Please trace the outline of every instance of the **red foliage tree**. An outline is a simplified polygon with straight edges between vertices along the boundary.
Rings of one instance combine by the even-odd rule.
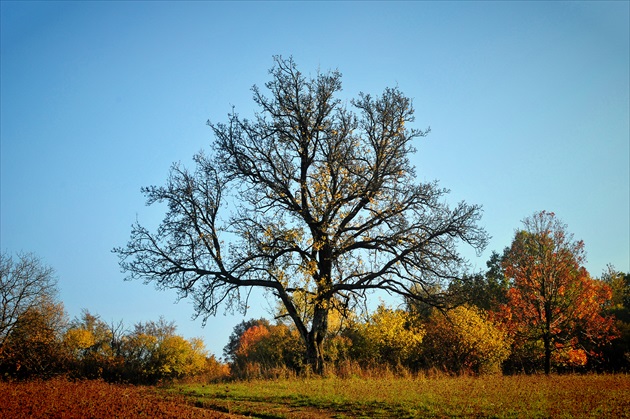
[[[237,351],[237,355],[243,356],[247,357],[254,349],[257,344],[262,340],[270,335],[269,328],[264,325],[255,325],[246,330],[241,337],[239,347]]]
[[[603,310],[612,297],[611,289],[605,283],[591,279],[589,274],[582,265],[585,261],[584,242],[573,240],[573,235],[568,233],[566,225],[556,218],[554,213],[542,211],[524,220],[524,229],[517,232],[502,264],[505,274],[513,283],[508,292],[508,302],[502,306],[500,314],[516,344],[541,340],[544,348],[544,367],[546,375],[550,372],[552,356],[555,352],[564,352],[571,359],[586,359],[576,354],[577,350],[594,356],[596,346],[615,337],[613,318],[602,316]]]

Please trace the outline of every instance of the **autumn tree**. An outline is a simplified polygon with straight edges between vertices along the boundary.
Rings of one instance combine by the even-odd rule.
[[[246,331],[252,327],[257,326],[270,326],[271,324],[268,319],[263,318],[255,319],[244,320],[232,328],[232,332],[228,338],[228,342],[223,349],[223,356],[227,362],[233,362],[236,358],[236,352],[238,351],[241,344],[241,338]]]
[[[131,331],[125,331],[122,322],[107,324],[100,317],[85,310],[80,317],[72,321],[63,335],[64,345],[70,356],[68,372],[74,376],[84,378],[101,378],[109,381],[143,383],[153,383],[159,380],[168,380],[206,373],[216,376],[222,366],[213,357],[209,357],[202,340],[198,338],[187,339],[177,334],[175,324],[161,318],[157,321],[142,322],[135,324]]]
[[[266,329],[271,325],[269,321],[263,317],[259,319],[253,319],[245,320],[234,326],[233,330],[228,339],[228,342],[223,349],[223,355],[226,361],[231,362],[235,362],[241,343],[242,337],[246,331],[255,326],[265,326]]]
[[[284,324],[280,323],[274,325],[264,322],[252,326],[245,330],[240,336],[236,350],[231,357],[230,369],[232,374],[237,377],[255,378],[266,377],[276,377],[281,374],[298,372],[303,365],[300,348],[300,336],[296,331]]]
[[[612,293],[611,305],[607,308],[607,312],[616,317],[615,326],[618,332],[618,338],[611,342],[611,347],[605,348],[604,355],[605,353],[604,367],[609,370],[616,371],[630,371],[630,273],[625,273],[618,271],[612,266],[608,266],[607,269],[602,276],[601,280],[611,287]]]
[[[64,372],[67,360],[62,338],[64,329],[67,325],[67,316],[62,304],[49,298],[39,300],[38,305],[27,309],[23,314],[19,316],[11,332],[5,340],[0,351],[0,374],[20,378],[47,377]]]
[[[237,308],[252,287],[262,288],[281,301],[304,342],[307,362],[316,373],[324,370],[324,342],[328,329],[328,316],[334,301],[349,307],[375,289],[415,299],[414,289],[429,289],[432,285],[459,277],[465,261],[458,251],[459,242],[483,250],[488,236],[478,225],[482,208],[462,202],[450,208],[445,202],[446,191],[435,182],[420,183],[410,162],[415,140],[430,132],[410,127],[414,120],[412,101],[397,88],[387,88],[379,97],[361,93],[348,103],[338,97],[341,90],[341,75],[337,70],[308,77],[299,71],[293,60],[276,57],[266,94],[254,85],[252,98],[260,110],[249,120],[232,111],[225,123],[209,123],[215,138],[210,154],[195,155],[196,168],[192,172],[175,163],[165,186],[143,188],[148,204],[165,203],[169,211],[155,232],[136,223],[127,246],[115,250],[128,277],[152,282],[159,288],[176,289],[182,297],[193,296],[197,313],[205,318],[216,313],[222,302]],[[306,296],[311,310],[306,323],[297,308],[295,298]],[[421,296],[439,305],[439,296]]]
[[[208,354],[203,341],[198,338],[187,339],[177,334],[175,324],[160,318],[160,320],[137,323],[132,331],[125,336],[122,345],[122,352],[125,364],[125,374],[129,380],[139,382],[154,382],[164,379],[174,379],[203,373],[207,366]]]
[[[52,268],[45,265],[40,258],[31,253],[18,253],[15,258],[7,253],[1,253],[0,258],[0,348],[16,326],[20,317],[29,311],[36,308],[46,301],[56,298],[57,290],[57,281]]]
[[[557,219],[554,213],[542,211],[523,220],[524,229],[518,231],[503,261],[504,274],[513,282],[508,292],[508,302],[501,308],[504,321],[516,343],[541,342],[544,354],[544,371],[549,375],[553,353],[564,352],[578,361],[585,360],[584,343],[608,341],[613,335],[613,319],[602,316],[603,310],[612,297],[610,287],[600,281],[592,280],[583,265],[585,261],[584,242],[573,240],[573,235],[567,231],[567,226]]]
[[[403,367],[408,368],[417,363],[415,359],[419,353],[425,332],[424,328],[413,323],[410,313],[400,309],[392,309],[381,303],[366,321],[355,325],[353,333],[348,334],[353,337],[352,348],[353,357],[369,367],[381,367],[385,366],[396,368]]]
[[[495,373],[500,371],[502,362],[510,355],[509,339],[506,332],[500,329],[488,316],[486,312],[478,307],[463,305],[447,312],[434,310],[426,325],[426,335],[422,350],[426,365],[452,372]]]
[[[57,301],[57,281],[53,269],[43,263],[41,259],[31,253],[20,252],[14,257],[6,253],[0,254],[0,371],[11,376],[24,378],[39,375],[45,376],[59,372],[65,361],[60,335],[67,322],[66,314],[62,304]]]
[[[63,337],[64,343],[70,354],[71,360],[74,365],[72,373],[81,377],[90,378],[101,378],[111,381],[119,381],[124,374],[124,360],[122,349],[125,338],[124,326],[122,322],[107,324],[97,315],[91,313],[87,310],[83,310],[81,316],[72,320]]]

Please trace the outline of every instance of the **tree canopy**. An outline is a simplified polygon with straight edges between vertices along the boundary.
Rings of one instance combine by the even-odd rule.
[[[341,73],[330,71],[306,78],[292,59],[277,57],[270,71],[271,79],[266,85],[268,95],[254,85],[252,97],[259,110],[252,119],[242,118],[233,109],[225,123],[209,123],[215,138],[209,154],[197,153],[193,172],[175,163],[165,185],[142,188],[149,205],[164,201],[168,206],[167,214],[155,232],[135,223],[127,246],[115,249],[130,279],[139,278],[163,288],[170,288],[194,299],[197,313],[204,318],[215,313],[222,303],[237,308],[251,287],[262,287],[282,302],[305,344],[307,362],[317,372],[323,371],[323,341],[327,335],[329,310],[344,311],[373,290],[382,290],[405,297],[429,299],[434,306],[442,303],[438,295],[417,292],[462,276],[466,260],[459,254],[458,245],[463,242],[480,251],[486,246],[487,234],[478,224],[482,207],[462,202],[450,208],[443,200],[448,191],[435,182],[419,183],[409,157],[415,151],[414,140],[427,135],[429,131],[409,127],[414,121],[413,102],[397,88],[388,88],[379,96],[361,93],[348,103],[337,97],[341,89]],[[295,300],[305,300],[311,309],[306,319]]]

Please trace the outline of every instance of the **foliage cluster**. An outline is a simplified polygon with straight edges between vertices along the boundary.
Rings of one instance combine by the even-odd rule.
[[[446,315],[435,311],[428,321],[427,328],[427,338],[423,350],[424,355],[428,364],[446,371],[482,373],[495,373],[500,372],[502,363],[507,359],[510,353],[510,340],[507,333],[501,329],[489,319],[487,313],[474,306],[458,306]]]
[[[460,306],[447,313],[435,310],[423,323],[406,310],[389,308],[382,304],[366,320],[349,322],[338,334],[327,339],[325,350],[329,374],[344,376],[364,375],[366,371],[399,373],[406,374],[433,368],[456,373],[483,373],[500,372],[501,363],[509,356],[509,340],[506,333],[498,328],[488,317],[487,313],[473,306]],[[283,324],[272,325],[265,319],[245,321],[236,327],[224,352],[226,359],[230,361],[232,376],[243,378],[258,378],[297,375],[309,368],[300,361],[303,350],[299,342],[299,335]],[[292,363],[285,363],[282,359],[292,359]]]
[[[349,354],[363,365],[372,368],[382,365],[388,365],[396,368],[413,365],[420,350],[425,333],[424,329],[413,324],[410,315],[405,311],[388,308],[381,304],[374,313],[370,315],[366,321],[360,323],[356,322],[350,326],[344,335],[349,338],[348,343],[350,347]]]
[[[547,245],[557,249],[541,258],[552,267],[542,268],[527,243],[537,235],[522,231],[516,233],[513,245],[501,254],[492,253],[487,272],[454,280],[443,293],[450,309],[438,310],[422,301],[408,298],[406,307],[394,309],[381,304],[374,312],[361,319],[353,313],[331,310],[328,321],[329,329],[323,348],[328,372],[344,377],[363,375],[366,370],[408,374],[431,369],[451,373],[533,372],[552,369],[558,371],[628,371],[630,364],[630,319],[629,302],[630,276],[610,269],[599,279],[592,279],[580,264],[582,244],[578,242],[568,254],[556,244],[558,236]],[[46,291],[18,308],[11,306],[16,318],[5,316],[3,341],[0,347],[0,372],[4,378],[46,377],[61,374],[82,378],[102,378],[108,381],[146,383],[195,377],[210,381],[228,377],[237,378],[287,377],[312,371],[304,355],[303,338],[291,322],[282,322],[286,318],[282,305],[278,306],[276,324],[264,319],[253,319],[237,325],[224,351],[229,367],[208,354],[201,339],[185,339],[177,334],[175,325],[164,320],[137,324],[127,331],[122,324],[108,324],[86,310],[81,317],[69,321],[60,302],[56,302],[54,286],[38,288]],[[24,270],[4,268],[3,283],[12,283],[12,294],[21,282],[15,280]],[[42,263],[31,255],[21,255],[21,264],[36,267]],[[49,268],[41,266],[39,280],[54,284]],[[552,272],[545,276],[537,272],[521,274],[516,270],[531,267]],[[554,222],[554,214],[539,213],[535,216]],[[545,287],[536,289],[536,279],[546,279]],[[303,316],[308,319],[309,307],[304,299]],[[3,267],[13,266],[7,258],[3,255]],[[24,280],[21,286],[32,287],[33,281]],[[534,249],[545,249],[541,244],[530,245]],[[564,235],[566,228],[555,226]],[[563,269],[552,269],[555,262]]]

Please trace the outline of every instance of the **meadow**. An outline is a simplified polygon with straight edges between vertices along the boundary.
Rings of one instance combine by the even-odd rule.
[[[630,375],[534,375],[528,376],[436,377],[384,378],[300,378],[242,381],[211,384],[177,384],[159,387],[113,385],[98,381],[82,381],[72,382],[61,379],[20,383],[0,383],[0,417],[25,418],[228,418],[251,417],[270,419],[277,418],[563,418],[630,418]]]
[[[535,375],[529,376],[435,377],[393,378],[320,378],[247,381],[207,385],[180,385],[168,390],[184,396],[198,406],[231,413],[262,418],[555,418],[617,418],[630,417],[630,375]]]

